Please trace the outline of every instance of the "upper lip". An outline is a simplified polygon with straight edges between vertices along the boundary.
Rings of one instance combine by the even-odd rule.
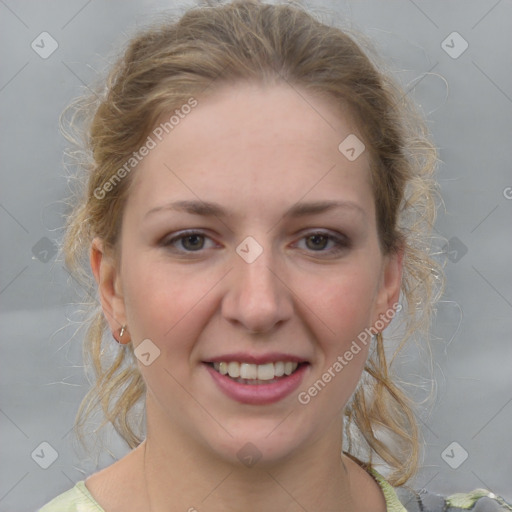
[[[258,355],[245,353],[232,353],[230,354],[226,354],[208,359],[208,360],[203,361],[209,363],[232,362],[233,361],[243,363],[255,364],[259,365],[278,362],[280,361],[285,362],[292,362],[303,363],[308,361],[304,358],[290,354],[280,353],[270,353]]]

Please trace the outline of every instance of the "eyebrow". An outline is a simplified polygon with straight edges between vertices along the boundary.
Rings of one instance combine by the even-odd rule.
[[[153,208],[146,213],[145,217],[158,212],[167,211],[180,211],[191,214],[208,217],[226,218],[230,214],[220,204],[212,202],[188,200],[174,202]],[[364,209],[354,202],[348,201],[341,201],[325,200],[323,201],[317,201],[306,203],[297,203],[290,208],[284,213],[283,218],[294,218],[318,214],[330,211],[334,209],[346,209],[351,210],[365,217],[366,215]]]

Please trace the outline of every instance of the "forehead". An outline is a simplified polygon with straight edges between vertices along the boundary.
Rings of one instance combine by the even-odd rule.
[[[145,202],[149,207],[175,197],[225,202],[226,197],[244,198],[246,206],[264,208],[269,205],[268,201],[297,201],[307,194],[311,199],[336,190],[343,193],[345,199],[363,201],[370,191],[367,154],[363,154],[353,161],[349,161],[338,149],[339,144],[350,135],[359,133],[349,113],[333,102],[287,84],[268,86],[256,84],[237,84],[218,88],[205,97],[197,97],[198,105],[187,114],[164,136],[141,162],[135,172],[130,201],[138,203]],[[163,116],[163,122],[170,116]]]

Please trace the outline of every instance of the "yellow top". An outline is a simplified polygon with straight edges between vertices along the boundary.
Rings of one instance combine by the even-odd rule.
[[[404,506],[399,499],[395,490],[374,468],[367,468],[368,472],[376,481],[380,487],[385,498],[387,512],[407,512],[406,506],[410,503],[414,510],[418,510],[419,503],[423,503],[424,499],[430,497],[430,506],[428,510],[435,512],[453,512],[463,510],[472,510],[478,501],[482,500],[481,504],[489,512],[512,511],[512,507],[501,498],[484,489],[477,489],[469,493],[462,493],[454,494],[446,498],[428,493],[417,493],[410,491],[403,496]],[[79,481],[73,488],[60,495],[41,508],[38,512],[105,512],[103,508],[96,502],[85,485],[85,481]]]
[[[41,508],[38,512],[105,512],[103,508],[96,502],[85,485],[85,481],[79,481],[73,488],[63,493]],[[393,488],[377,471],[370,469],[369,471],[381,488],[385,498],[387,512],[408,512],[400,502]]]

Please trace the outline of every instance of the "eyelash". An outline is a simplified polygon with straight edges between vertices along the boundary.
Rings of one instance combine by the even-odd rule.
[[[299,239],[302,240],[315,236],[320,236],[328,238],[328,241],[332,241],[336,246],[330,250],[309,250],[309,252],[336,255],[350,248],[350,240],[344,236],[337,236],[325,231],[311,231]],[[170,238],[164,239],[161,243],[162,247],[169,248],[175,243],[188,237],[194,236],[198,236],[206,238],[210,238],[207,235],[200,231],[189,230],[191,231],[184,231]],[[196,251],[192,251],[184,249],[179,249],[173,248],[171,250],[187,254],[201,253],[204,249],[200,249]]]

